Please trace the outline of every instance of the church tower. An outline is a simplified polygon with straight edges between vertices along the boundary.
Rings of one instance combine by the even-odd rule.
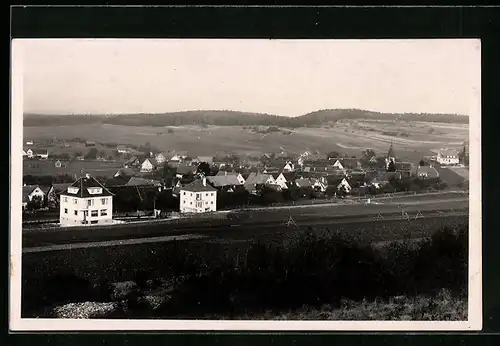
[[[386,168],[389,168],[390,162],[395,163],[395,156],[393,148],[393,142],[391,141],[390,147],[385,160],[386,166]]]

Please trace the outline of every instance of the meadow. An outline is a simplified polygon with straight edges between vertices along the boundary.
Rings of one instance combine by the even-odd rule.
[[[367,148],[372,148],[380,155],[385,155],[392,140],[398,158],[414,161],[424,156],[433,155],[433,151],[442,147],[453,147],[460,148],[464,141],[468,139],[468,124],[443,124],[438,128],[435,123],[413,122],[371,121],[370,126],[358,121],[340,121],[333,126],[313,127],[301,127],[289,130],[290,135],[282,132],[256,133],[248,126],[173,126],[163,127],[141,126],[129,126],[106,124],[84,124],[76,126],[53,126],[49,128],[42,126],[24,127],[24,137],[35,141],[55,137],[59,139],[83,138],[101,143],[116,143],[138,145],[144,145],[147,141],[153,146],[163,151],[174,150],[187,150],[190,155],[212,155],[223,152],[229,152],[249,154],[284,150],[291,153],[301,153],[307,150],[317,150],[324,154],[330,151],[338,151],[350,156],[355,155],[359,156],[361,151]],[[393,133],[392,128],[400,130]],[[401,133],[408,134],[403,137]],[[439,130],[429,131],[435,128]]]
[[[385,315],[385,319],[465,319],[467,280],[467,222],[461,222],[447,228],[436,223],[416,240],[410,238],[374,244],[366,241],[367,232],[344,232],[337,228],[275,233],[243,240],[219,238],[128,246],[123,246],[23,254],[22,317],[62,317],[73,317],[84,309],[96,310],[96,304],[113,304],[114,316],[102,315],[94,317],[141,318],[290,318],[353,319],[365,317],[371,312],[373,320],[375,307],[381,308],[377,316]],[[423,224],[415,222],[414,233]],[[443,296],[443,288],[448,292]]]

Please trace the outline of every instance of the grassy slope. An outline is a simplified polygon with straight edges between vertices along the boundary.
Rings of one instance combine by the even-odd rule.
[[[394,141],[396,154],[400,159],[419,160],[422,156],[431,155],[431,149],[452,145],[456,146],[467,138],[466,131],[459,131],[452,129],[447,130],[448,136],[439,133],[438,135],[426,134],[427,142],[422,140],[421,132],[415,139],[411,136],[403,138],[395,136],[387,136],[374,132],[367,133],[358,129],[355,125],[331,128],[301,128],[293,130],[292,134],[286,135],[280,132],[263,135],[251,131],[240,126],[210,126],[206,128],[191,126],[173,127],[173,133],[169,133],[167,128],[138,126],[128,126],[101,124],[86,125],[75,126],[54,126],[49,128],[40,126],[24,128],[24,138],[36,140],[57,137],[63,139],[82,137],[100,142],[142,145],[148,142],[161,150],[186,150],[195,155],[212,155],[218,152],[223,152],[227,151],[245,153],[251,152],[258,153],[273,151],[278,151],[282,148],[289,152],[298,153],[308,150],[318,150],[323,153],[333,150],[345,153],[349,155],[359,155],[364,148],[372,148],[379,154],[384,155],[388,148],[390,142]],[[383,128],[386,124],[382,123],[377,126]]]

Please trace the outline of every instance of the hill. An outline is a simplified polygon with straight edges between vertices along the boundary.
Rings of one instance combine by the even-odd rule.
[[[355,109],[334,109],[330,110],[321,110],[309,113],[296,117],[288,117],[266,114],[221,110],[202,110],[166,113],[146,114],[100,115],[60,115],[24,114],[24,126],[56,126],[90,124],[107,124],[131,126],[154,126],[158,127],[171,126],[200,125],[233,126],[277,126],[290,128],[309,127],[316,127],[346,119],[352,120],[363,119],[391,121],[401,120],[406,121],[418,121],[467,124],[469,120],[468,116],[453,114],[422,114],[404,113],[400,114],[390,113],[384,113]]]

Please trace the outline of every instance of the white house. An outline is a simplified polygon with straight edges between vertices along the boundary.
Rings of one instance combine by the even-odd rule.
[[[282,189],[286,189],[288,188],[287,184],[287,180],[283,173],[279,173],[275,179],[273,175],[273,177],[275,181],[275,184],[279,185]]]
[[[459,164],[459,151],[454,149],[441,149],[438,153],[436,159],[439,164],[444,165],[454,165]]]
[[[326,192],[327,187],[328,185],[325,177],[320,177],[322,178],[315,179],[311,179],[313,189],[315,190],[319,190],[321,192]]]
[[[295,170],[294,164],[290,161],[288,161],[283,168],[283,171],[286,172],[291,172]]]
[[[30,148],[26,150],[26,154],[28,158],[33,158],[34,156],[33,150]]]
[[[342,164],[339,160],[335,160],[337,161],[333,164],[333,167],[336,167],[337,169],[344,170],[344,168]]]
[[[350,185],[346,179],[344,177],[341,182],[337,185],[337,189],[341,189],[343,187],[348,194],[351,190],[352,189]]]
[[[26,141],[26,145],[33,145],[33,141]]]
[[[181,213],[197,213],[212,212],[216,211],[217,190],[208,184],[206,178],[198,179],[180,189],[180,207],[179,209]]]
[[[148,172],[152,172],[157,166],[158,164],[155,159],[151,158],[147,158],[142,162],[140,172],[144,173]]]
[[[123,154],[131,153],[130,152],[130,150],[126,147],[123,145],[118,145],[117,148],[118,153]]]
[[[40,198],[43,202],[44,197],[45,199],[45,194],[41,188],[37,185],[25,185],[27,186],[23,186],[22,193],[22,205],[23,209],[25,209],[27,205],[27,203],[31,201],[36,197]]]
[[[65,189],[60,195],[60,226],[74,226],[100,224],[110,224],[114,221],[112,220],[113,204],[113,194],[102,185],[94,178],[87,174],[85,177],[82,177]]]
[[[167,161],[167,156],[166,158],[165,154],[161,153],[157,153],[155,156],[155,160],[156,160],[158,164],[162,164]]]

